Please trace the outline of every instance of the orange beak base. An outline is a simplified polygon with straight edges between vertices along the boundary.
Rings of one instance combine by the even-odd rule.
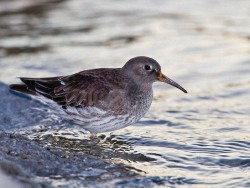
[[[181,90],[185,93],[187,93],[187,91],[181,86],[177,83],[166,76],[161,72],[157,79],[158,79],[158,81],[167,83]]]

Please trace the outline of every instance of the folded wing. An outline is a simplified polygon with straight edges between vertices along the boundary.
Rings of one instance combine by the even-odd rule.
[[[21,92],[34,95],[41,95],[56,102],[56,103],[64,108],[70,107],[87,106],[92,106],[96,104],[100,100],[107,96],[111,90],[109,86],[96,75],[86,74],[78,74],[80,73],[69,76],[62,77],[40,78],[26,78],[22,77],[21,80],[24,84],[16,84],[10,85],[11,89]]]

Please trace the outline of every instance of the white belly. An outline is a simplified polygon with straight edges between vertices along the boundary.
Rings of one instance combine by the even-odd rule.
[[[134,104],[134,105],[130,107],[126,114],[118,115],[114,112],[110,111],[105,111],[93,106],[86,107],[80,108],[68,107],[66,110],[67,115],[69,115],[69,118],[75,120],[76,124],[93,133],[107,132],[112,131],[123,128],[136,122],[143,117],[148,110],[151,104],[153,95],[152,94],[145,97],[139,97],[138,95],[138,98]]]

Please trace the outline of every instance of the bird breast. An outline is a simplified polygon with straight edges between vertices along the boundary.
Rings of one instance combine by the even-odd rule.
[[[149,109],[151,105],[153,97],[153,92],[151,89],[151,91],[144,93],[138,94],[135,98],[135,100],[133,110],[131,110],[131,114],[134,114],[135,116],[136,121],[137,121],[143,117]]]

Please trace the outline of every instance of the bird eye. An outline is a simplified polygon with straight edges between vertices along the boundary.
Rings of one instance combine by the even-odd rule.
[[[151,66],[149,65],[145,65],[144,69],[147,70],[151,70]]]

